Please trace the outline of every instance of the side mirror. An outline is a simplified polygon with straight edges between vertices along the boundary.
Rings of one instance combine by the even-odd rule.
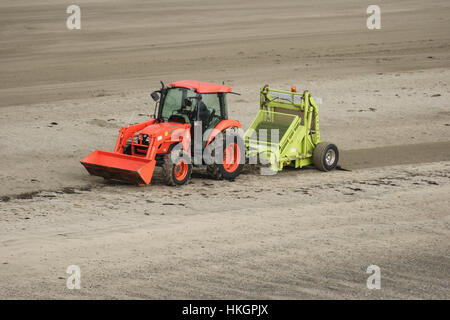
[[[151,93],[151,95],[152,99],[156,102],[158,101],[160,97],[158,93],[155,91]]]

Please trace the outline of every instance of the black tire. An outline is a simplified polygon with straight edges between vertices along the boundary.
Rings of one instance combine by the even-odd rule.
[[[190,180],[192,171],[192,165],[190,156],[183,152],[178,148],[176,148],[173,150],[164,157],[162,168],[163,177],[166,184],[172,186],[177,185],[181,185],[185,184]]]
[[[331,143],[325,142],[320,142],[315,148],[313,152],[313,163],[315,167],[319,170],[324,171],[330,171],[334,169],[337,165],[339,160],[339,151],[336,145]]]
[[[244,167],[245,161],[245,146],[243,138],[236,132],[226,132],[223,139],[214,140],[210,145],[213,147],[218,143],[222,143],[222,152],[226,152],[225,151],[227,147],[227,142],[229,144],[234,143],[239,150],[240,154],[239,160],[239,164],[234,168],[230,169],[231,168],[226,169],[223,163],[214,163],[210,165],[207,165],[207,172],[213,179],[220,180],[224,179],[229,180],[234,180],[242,171]],[[214,157],[214,150],[212,154]]]

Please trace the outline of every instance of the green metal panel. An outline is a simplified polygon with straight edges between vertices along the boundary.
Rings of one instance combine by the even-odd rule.
[[[260,90],[260,110],[244,135],[248,157],[259,155],[261,159],[269,160],[274,170],[282,170],[284,166],[289,165],[297,168],[312,164],[312,154],[316,145],[321,142],[320,137],[319,129],[318,106],[307,90],[302,94],[295,92],[270,89],[268,85]],[[276,129],[278,132],[278,141],[276,138]]]

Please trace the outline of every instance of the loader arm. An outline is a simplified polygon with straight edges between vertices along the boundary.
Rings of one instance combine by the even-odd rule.
[[[117,139],[115,148],[113,152],[97,150],[80,161],[91,175],[99,176],[109,180],[118,180],[131,182],[140,185],[146,185],[150,183],[152,178],[154,169],[156,164],[155,158],[156,150],[154,138],[152,139],[148,147],[148,152],[146,157],[123,154],[123,149],[129,138],[132,138],[135,133],[142,130],[156,121],[155,118],[145,122],[124,127],[119,130],[119,135]]]
[[[152,124],[156,121],[156,119],[152,119],[150,120],[145,122],[127,126],[128,127],[124,127],[119,130],[119,135],[117,139],[115,147],[114,152],[119,153],[123,153],[123,149],[125,146],[128,139],[132,137],[135,132],[139,131]]]

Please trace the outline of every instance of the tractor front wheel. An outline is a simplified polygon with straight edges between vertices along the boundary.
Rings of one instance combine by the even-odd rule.
[[[182,185],[188,182],[190,179],[192,171],[192,165],[190,157],[178,148],[173,148],[175,149],[164,158],[162,169],[164,180],[167,185]]]
[[[324,171],[330,171],[334,169],[337,165],[339,160],[339,151],[336,145],[326,142],[320,142],[315,148],[313,152],[313,163],[315,167],[319,170]]]

